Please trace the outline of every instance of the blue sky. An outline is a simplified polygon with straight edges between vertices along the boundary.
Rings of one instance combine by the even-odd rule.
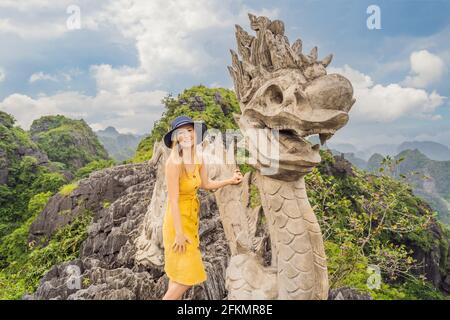
[[[287,35],[292,43],[297,37],[302,39],[305,52],[318,45],[319,59],[333,52],[334,58],[328,69],[328,73],[337,72],[349,78],[354,86],[357,101],[350,113],[350,122],[333,137],[332,142],[353,144],[360,148],[387,143],[399,143],[410,140],[431,140],[450,146],[450,28],[450,1],[420,1],[416,0],[364,1],[358,0],[251,1],[225,0],[219,1],[145,0],[73,1],[28,0],[22,3],[11,0],[0,0],[0,109],[13,114],[23,128],[27,129],[34,119],[47,114],[64,114],[73,118],[83,118],[96,130],[112,125],[122,132],[149,133],[154,121],[160,118],[163,110],[160,99],[169,93],[176,95],[184,89],[199,84],[232,88],[232,83],[226,67],[230,62],[229,48],[235,48],[234,27],[236,23],[251,33],[247,16],[248,12],[284,21]],[[369,15],[366,11],[369,5],[376,5],[380,8],[381,29],[369,30],[366,24]],[[67,21],[73,17],[73,11],[67,12],[72,4],[80,13],[80,28],[68,28]]]

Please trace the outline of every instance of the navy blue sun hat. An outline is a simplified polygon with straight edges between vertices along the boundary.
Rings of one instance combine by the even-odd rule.
[[[198,144],[203,141],[204,135],[207,130],[207,128],[206,124],[202,121],[195,121],[191,118],[187,116],[182,115],[177,117],[172,121],[171,125],[171,129],[164,135],[163,139],[165,144],[168,148],[172,148],[172,133],[178,128],[183,125],[188,124],[193,124],[197,139],[196,138],[197,144]]]

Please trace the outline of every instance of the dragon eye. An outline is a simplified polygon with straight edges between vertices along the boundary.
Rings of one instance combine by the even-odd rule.
[[[283,93],[281,89],[276,85],[270,85],[266,90],[264,95],[266,100],[267,105],[278,105],[282,103],[283,101]]]

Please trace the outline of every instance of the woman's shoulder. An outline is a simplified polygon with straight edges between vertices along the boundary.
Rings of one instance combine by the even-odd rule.
[[[166,160],[165,165],[166,169],[180,169],[181,167],[181,163],[178,161],[169,156]]]

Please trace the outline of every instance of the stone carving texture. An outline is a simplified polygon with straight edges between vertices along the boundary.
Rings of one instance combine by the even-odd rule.
[[[299,38],[291,46],[284,32],[284,23],[279,20],[271,21],[268,17],[249,15],[251,29],[256,32],[256,36],[250,35],[240,26],[236,25],[237,53],[231,50],[232,64],[229,68],[240,105],[241,113],[234,116],[246,140],[257,171],[253,179],[259,190],[263,210],[270,239],[271,261],[265,261],[261,240],[255,234],[256,211],[243,210],[239,212],[248,218],[222,219],[225,233],[230,243],[232,255],[227,269],[226,284],[229,299],[327,299],[329,289],[326,258],[321,230],[306,193],[304,178],[320,161],[319,144],[312,145],[305,137],[317,133],[323,145],[334,133],[348,122],[348,113],[355,101],[351,82],[339,74],[327,74],[326,68],[332,60],[332,54],[319,61],[317,46],[308,54],[302,53],[302,42]],[[225,190],[217,202],[222,216],[233,215],[234,209],[223,208],[223,215],[220,203],[228,203]],[[238,225],[227,226],[229,220]],[[265,146],[278,146],[274,150]],[[235,231],[231,236],[227,229]]]

